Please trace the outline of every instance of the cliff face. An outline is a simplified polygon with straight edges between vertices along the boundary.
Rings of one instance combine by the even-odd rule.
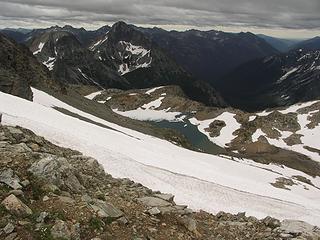
[[[171,194],[163,194],[159,192],[155,192],[139,184],[127,179],[116,179],[105,173],[97,161],[78,152],[56,146],[28,130],[17,127],[0,126],[0,238],[7,239],[215,239],[219,238],[230,239],[288,239],[300,236],[304,239],[317,239],[320,235],[317,229],[303,222],[285,221],[281,222],[270,217],[260,220],[253,217],[246,217],[244,212],[234,215],[221,212],[214,216],[205,212],[194,212],[185,206],[176,205]]]
[[[32,54],[27,47],[23,46],[4,36],[0,34],[0,91],[24,98],[32,101],[32,93],[30,87],[30,85],[41,87],[45,86],[50,87],[58,87],[50,78],[49,73],[45,67],[37,61],[37,60]]]

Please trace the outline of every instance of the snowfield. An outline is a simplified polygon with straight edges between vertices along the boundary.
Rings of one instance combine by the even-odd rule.
[[[227,112],[225,112],[213,119],[203,120],[205,121],[200,121],[195,118],[193,118],[189,119],[190,123],[194,125],[198,126],[199,131],[206,135],[210,141],[211,140],[214,143],[222,147],[226,147],[228,143],[229,143],[237,136],[232,134],[241,127],[241,126],[234,117],[236,114],[231,113]],[[225,122],[226,126],[221,129],[220,134],[218,137],[211,137],[209,132],[206,131],[207,128],[209,128],[210,124],[217,120]]]
[[[145,104],[137,109],[126,111],[120,111],[117,109],[112,109],[114,112],[118,114],[129,118],[138,120],[143,121],[152,121],[159,122],[163,120],[166,120],[170,122],[178,122],[183,121],[184,117],[181,112],[170,112],[170,108],[167,109],[157,110],[161,105],[162,101],[165,97],[161,97],[147,104]],[[152,93],[150,89],[149,93],[145,93],[148,94]]]
[[[186,204],[196,210],[202,209],[214,213],[221,211],[236,213],[244,211],[259,218],[269,215],[281,219],[294,219],[306,221],[312,224],[320,226],[320,178],[313,178],[301,172],[281,166],[259,164],[249,160],[228,160],[222,157],[195,152],[179,147],[166,141],[131,130],[103,120],[74,108],[43,92],[33,89],[34,97],[34,103],[0,92],[0,110],[3,114],[3,124],[18,125],[29,129],[58,145],[71,148],[80,151],[86,155],[94,157],[103,165],[107,172],[116,177],[126,177],[138,182],[152,189],[173,193],[178,204]],[[275,178],[284,177],[289,178],[294,175],[304,176],[311,180],[316,187],[306,186],[310,190],[305,189],[305,183],[294,180],[297,185],[290,187],[291,191],[275,188],[269,184],[275,182]],[[52,108],[54,106],[66,109],[74,113],[111,128],[106,128],[65,115]]]

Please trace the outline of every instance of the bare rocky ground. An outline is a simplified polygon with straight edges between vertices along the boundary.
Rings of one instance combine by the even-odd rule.
[[[82,239],[100,240],[108,239],[153,240],[182,239],[231,239],[320,239],[320,229],[303,222],[295,221],[279,221],[270,217],[260,220],[241,213],[234,215],[222,212],[214,215],[202,211],[194,212],[185,206],[179,206],[174,203],[174,196],[153,191],[128,179],[116,179],[105,172],[96,160],[85,156],[78,152],[56,146],[28,130],[18,127],[0,126],[0,239],[8,240],[29,239],[51,240]]]

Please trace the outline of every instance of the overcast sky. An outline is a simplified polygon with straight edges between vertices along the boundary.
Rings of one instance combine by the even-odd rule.
[[[309,38],[320,34],[320,0],[71,0],[0,0],[0,28],[11,27],[22,27],[29,28],[48,27],[54,25],[64,25],[69,24],[77,27],[82,26],[88,29],[92,29],[121,20],[137,25],[158,26],[168,29],[186,30],[191,28],[206,29],[217,29],[227,31],[248,31],[289,38]]]

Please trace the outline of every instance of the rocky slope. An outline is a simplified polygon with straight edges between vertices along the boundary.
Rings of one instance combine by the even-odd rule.
[[[51,78],[46,68],[41,64],[39,64],[37,60],[28,49],[24,46],[17,43],[1,34],[0,35],[0,90],[7,93],[31,100],[32,98],[32,93],[30,87],[31,84],[37,87],[47,87],[55,89],[59,89],[59,84],[55,83]]]
[[[219,82],[218,88],[228,103],[234,107],[251,111],[255,111],[265,109],[269,107],[273,107],[290,105],[299,102],[314,100],[319,98],[320,84],[319,86],[320,66],[320,51],[310,51],[299,49],[287,53],[256,60],[243,65],[228,75]]]
[[[127,179],[115,179],[105,173],[102,167],[94,159],[82,155],[78,152],[56,146],[28,130],[17,127],[0,126],[0,199],[1,203],[0,214],[0,235],[2,239],[137,239],[236,239],[318,239],[320,235],[319,229],[303,222],[285,220],[281,222],[275,219],[268,217],[262,220],[245,216],[245,212],[234,215],[221,212],[216,215],[212,215],[204,212],[193,212],[185,206],[179,206],[174,203],[172,195],[155,192]]]

